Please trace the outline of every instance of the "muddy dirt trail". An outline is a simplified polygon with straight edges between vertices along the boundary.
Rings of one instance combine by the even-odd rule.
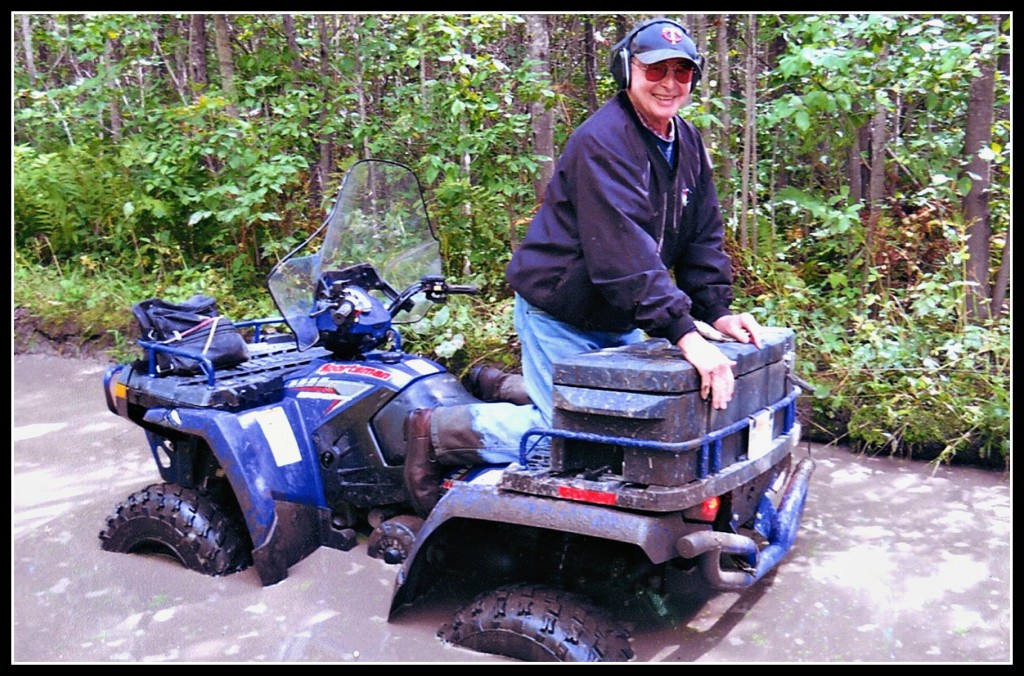
[[[252,569],[222,579],[200,576],[166,559],[104,552],[96,538],[114,504],[159,478],[141,430],[105,410],[101,388],[103,361],[30,355],[14,357],[12,424],[12,663],[121,662],[506,662],[510,660],[445,646],[435,633],[461,600],[457,588],[387,622],[396,568],[367,556],[365,538],[350,552],[320,549],[291,569],[288,579],[265,589]],[[667,606],[622,609],[631,619],[636,662],[1012,662],[1012,529],[1010,476],[1002,472],[854,455],[844,449],[802,444],[800,452],[816,459],[803,525],[793,549],[777,570],[743,594],[714,594],[684,574],[674,581],[675,593]]]

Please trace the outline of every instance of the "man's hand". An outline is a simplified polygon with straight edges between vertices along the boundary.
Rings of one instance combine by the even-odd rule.
[[[735,381],[732,368],[736,363],[727,358],[718,348],[707,341],[696,331],[690,331],[681,338],[677,344],[683,355],[697,370],[701,377],[701,398],[706,399],[710,392],[713,408],[721,410],[726,408],[734,393]]]
[[[753,343],[757,348],[761,348],[762,328],[753,316],[748,313],[743,313],[736,315],[725,315],[717,319],[713,324],[714,328],[724,334],[733,338],[742,343]]]

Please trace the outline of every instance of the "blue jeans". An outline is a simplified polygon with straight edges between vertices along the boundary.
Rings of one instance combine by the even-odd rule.
[[[433,443],[438,460],[444,463],[445,455],[465,461],[468,455],[477,455],[482,463],[505,464],[519,460],[520,440],[525,433],[534,427],[551,427],[553,412],[553,363],[570,356],[609,347],[617,347],[642,341],[647,337],[639,328],[623,333],[582,330],[560,321],[532,305],[516,293],[514,312],[514,322],[522,347],[522,367],[525,387],[534,404],[486,403],[436,409],[432,433]],[[465,431],[467,424],[473,434],[445,434],[445,427],[461,427]]]

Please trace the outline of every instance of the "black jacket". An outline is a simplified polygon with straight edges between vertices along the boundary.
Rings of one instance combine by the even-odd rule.
[[[544,201],[506,270],[507,281],[523,298],[559,320],[586,330],[623,332],[639,327],[650,335],[675,341],[694,328],[693,318],[711,323],[728,312],[733,298],[731,264],[723,249],[724,229],[710,164],[702,139],[694,126],[676,116],[676,167],[671,167],[657,146],[654,135],[642,125],[625,93],[621,92],[586,120],[572,135],[546,191]]]

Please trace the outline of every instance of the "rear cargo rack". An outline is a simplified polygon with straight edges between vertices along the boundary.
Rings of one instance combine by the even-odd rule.
[[[796,418],[796,402],[801,390],[795,387],[790,394],[744,418],[699,438],[681,442],[669,442],[558,429],[536,428],[530,430],[521,438],[519,463],[506,468],[499,484],[500,488],[519,493],[604,505],[622,509],[661,513],[678,512],[716,496],[736,490],[786,462],[801,437],[801,427]],[[559,440],[577,440],[584,445],[620,446],[640,456],[644,466],[649,463],[656,468],[665,463],[676,467],[677,472],[654,472],[642,477],[635,472],[616,471],[613,464],[599,466],[608,456],[596,459],[585,467],[555,469],[550,445],[537,445],[544,437]],[[753,419],[761,416],[776,416],[776,432],[763,454],[751,456],[747,453],[732,459],[723,450],[722,439],[741,433],[750,426]],[[666,477],[672,481],[664,482],[658,479]]]
[[[524,434],[520,442],[519,463],[522,467],[532,468],[545,462],[546,449],[538,449],[537,445],[544,437],[576,440],[609,445],[616,445],[650,451],[676,454],[700,448],[697,477],[701,479],[721,470],[721,451],[722,439],[748,428],[753,418],[764,413],[773,414],[780,410],[785,410],[781,434],[788,434],[792,428],[796,418],[796,400],[801,390],[795,387],[789,395],[751,415],[701,437],[682,442],[667,442],[605,435],[549,428],[532,428]],[[530,444],[530,438],[537,438]]]

